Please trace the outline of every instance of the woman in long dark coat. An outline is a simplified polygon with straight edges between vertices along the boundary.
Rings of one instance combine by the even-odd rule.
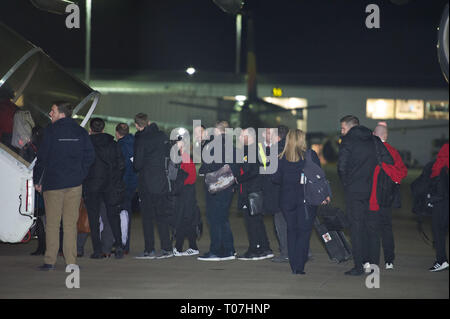
[[[305,274],[304,270],[305,264],[308,259],[309,243],[314,221],[316,215],[317,207],[307,205],[304,201],[304,187],[302,179],[302,174],[305,164],[306,151],[311,152],[312,159],[316,164],[320,166],[320,161],[316,153],[312,150],[307,150],[304,131],[298,130],[290,130],[286,138],[285,148],[279,157],[278,169],[273,178],[273,182],[281,185],[280,194],[280,207],[287,223],[288,251],[289,261],[293,274]]]

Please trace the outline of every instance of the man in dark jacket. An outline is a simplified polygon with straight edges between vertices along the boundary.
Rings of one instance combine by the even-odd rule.
[[[449,164],[449,145],[447,142],[440,150],[432,167],[430,176],[432,188],[431,197],[433,199],[432,204],[432,230],[436,253],[436,260],[432,267],[428,268],[430,272],[436,272],[444,270],[449,268],[448,259],[446,253],[446,240],[449,224]]]
[[[273,174],[264,174],[263,179],[264,206],[266,214],[273,214],[275,233],[278,240],[280,255],[273,258],[272,261],[277,262],[288,262],[287,235],[287,226],[286,221],[281,211],[279,200],[280,186],[272,182],[272,178]],[[264,142],[264,146],[267,158],[269,158],[272,151],[276,148],[279,155],[283,151],[285,144],[286,136],[289,130],[289,128],[283,125],[277,126],[277,134],[275,137],[272,129],[270,129],[270,133],[265,135],[266,140]]]
[[[391,156],[379,138],[373,136],[372,131],[365,127],[359,125],[359,121],[357,117],[350,115],[340,119],[342,139],[339,150],[338,169],[339,176],[344,187],[344,191],[346,199],[347,212],[350,222],[350,226],[353,256],[355,267],[345,274],[356,276],[364,274],[363,266],[363,262],[367,260],[372,264],[378,264],[380,256],[380,236],[381,228],[379,214],[376,212],[369,212],[369,202],[371,191],[372,180],[375,168],[378,163],[378,157],[383,162],[387,164],[394,164]],[[377,154],[377,148],[381,154]]]
[[[137,176],[133,169],[134,151],[134,145],[135,139],[133,135],[129,133],[129,126],[125,123],[119,123],[116,127],[116,138],[121,149],[125,162],[125,169],[124,180],[126,188],[125,198],[122,205],[121,218],[122,224],[126,226],[127,237],[125,247],[125,253],[129,253],[130,243],[130,226],[132,211],[132,201],[136,192],[137,186]],[[124,223],[123,219],[128,222]],[[125,232],[125,229],[121,230]]]
[[[382,246],[383,246],[385,266],[386,270],[394,270],[395,248],[392,226],[392,208],[401,208],[400,184],[404,178],[406,178],[408,170],[404,164],[400,155],[394,147],[387,143],[388,135],[388,130],[386,122],[380,122],[375,128],[373,134],[379,137],[391,155],[394,161],[394,165],[383,164],[382,168],[395,184],[397,186],[393,189],[394,199],[391,207],[384,207],[383,205],[379,205],[376,194],[377,186],[375,179],[381,169],[381,168],[377,168],[375,172],[374,180],[370,202],[370,211],[377,211],[380,213]]]
[[[145,251],[135,258],[142,259],[159,259],[173,257],[172,245],[170,238],[167,210],[168,202],[167,198],[169,189],[168,181],[165,169],[166,158],[168,158],[170,149],[169,140],[167,136],[164,132],[160,131],[156,123],[150,123],[146,114],[140,113],[135,116],[135,124],[138,131],[135,137],[134,160],[134,166],[135,170],[138,174],[138,191],[141,202],[141,208],[145,245]],[[153,221],[155,218],[161,244],[161,251],[157,255],[155,250]]]
[[[206,208],[206,214],[210,230],[210,251],[196,259],[206,261],[216,261],[231,260],[235,259],[235,254],[234,241],[229,222],[229,211],[233,196],[233,186],[214,194],[210,194],[205,186]],[[225,146],[226,142],[225,131],[228,126],[228,122],[222,121],[216,124],[215,133],[214,137],[204,145],[202,153],[202,165],[199,170],[199,174],[202,175],[217,171],[227,164],[232,168],[234,177],[239,176],[234,163],[234,156],[235,152],[234,148],[230,149],[228,155]],[[209,163],[205,162],[205,155],[214,156],[216,149],[215,144],[220,141],[221,143],[221,158],[214,160]]]
[[[247,230],[249,242],[249,247],[246,253],[238,257],[239,260],[260,260],[274,257],[272,250],[271,250],[264,223],[263,212],[255,215],[251,215],[249,197],[250,193],[262,193],[264,177],[260,172],[260,166],[264,166],[258,159],[258,146],[256,142],[256,135],[253,129],[246,129],[241,132],[239,140],[243,146],[243,158],[239,165],[239,176],[235,178],[239,186],[238,208],[243,211],[243,215]]]
[[[125,189],[123,181],[123,176],[125,169],[125,162],[119,147],[117,143],[111,135],[104,133],[105,123],[101,118],[95,118],[90,121],[90,137],[95,150],[95,162],[91,167],[88,175],[84,182],[84,199],[88,214],[91,236],[94,252],[90,257],[94,259],[100,259],[104,257],[100,237],[100,225],[99,220],[102,201],[105,205],[109,224],[113,233],[115,250],[115,257],[118,259],[123,258],[123,248],[120,223],[120,207],[125,194]]]
[[[66,264],[76,264],[77,250],[77,224],[82,191],[82,182],[87,175],[95,157],[94,149],[86,131],[71,118],[73,107],[70,103],[62,102],[56,102],[52,107],[50,114],[52,122],[45,130],[43,140],[38,152],[36,165],[34,169],[34,182],[36,190],[43,193],[46,211],[46,244],[45,263],[38,269],[45,270],[54,270],[59,248],[60,224],[62,217],[64,235],[63,250]]]

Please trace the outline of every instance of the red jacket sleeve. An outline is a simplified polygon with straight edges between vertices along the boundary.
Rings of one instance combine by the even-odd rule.
[[[187,154],[182,154],[182,158],[181,169],[185,171],[188,175],[184,182],[184,185],[190,185],[195,183],[196,181],[196,169],[195,165]]]

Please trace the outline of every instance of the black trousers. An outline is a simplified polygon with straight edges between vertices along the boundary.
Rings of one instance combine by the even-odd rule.
[[[381,232],[382,244],[384,255],[384,263],[393,263],[395,258],[395,248],[393,231],[392,226],[392,208],[380,208],[379,214],[380,212]]]
[[[266,231],[266,230],[262,214],[251,216],[248,209],[244,209],[243,214],[248,236],[249,243],[249,247],[248,251],[254,253],[264,252],[270,250],[270,246]]]
[[[196,209],[197,205],[195,185],[184,185],[179,195],[175,197],[176,239],[176,243],[175,247],[180,253],[182,250],[185,238],[187,238],[189,242],[189,247],[195,250],[199,250],[198,249],[196,241],[197,237],[196,228],[197,227],[196,223],[197,213]]]
[[[88,214],[89,224],[91,232],[91,238],[93,246],[94,253],[100,254],[103,252],[102,245],[100,237],[100,224],[99,220],[100,216],[100,211],[102,202],[105,203],[107,213],[108,221],[110,225],[114,238],[115,243],[114,244],[115,247],[122,247],[121,231],[120,218],[120,206],[112,206],[107,204],[107,193],[103,192],[94,192],[92,193],[86,193],[84,199],[86,207]]]
[[[346,199],[347,213],[350,223],[350,228],[352,247],[352,251],[355,268],[362,269],[362,265],[366,262],[373,264],[379,265],[380,256],[381,234],[381,222],[380,212],[373,212],[369,211],[369,200],[360,195],[347,194]]]
[[[446,251],[446,239],[448,231],[449,223],[449,203],[448,198],[436,204],[435,203],[432,212],[432,230],[434,242],[436,253],[436,261],[441,264],[446,261],[448,261]]]
[[[304,204],[299,203],[296,207],[291,210],[282,210],[287,224],[287,238],[289,262],[293,273],[302,272],[308,259],[309,248],[314,219],[315,219],[317,210],[311,207],[305,208]]]
[[[154,222],[155,220],[158,231],[162,250],[171,251],[172,249],[172,244],[170,240],[169,224],[167,218],[167,196],[158,194],[144,193],[139,193],[141,202],[140,202],[145,244],[145,251],[150,253],[155,250],[154,227]]]

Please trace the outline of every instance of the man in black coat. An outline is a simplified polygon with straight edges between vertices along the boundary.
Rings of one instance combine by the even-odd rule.
[[[275,262],[288,262],[287,235],[287,226],[286,221],[281,211],[279,202],[280,192],[280,186],[272,182],[272,178],[273,174],[265,174],[263,177],[263,186],[264,202],[265,214],[273,214],[275,231],[279,245],[280,255],[271,260]],[[286,137],[289,130],[289,128],[283,125],[277,127],[278,135],[273,136],[274,132],[271,128],[268,135],[266,132],[264,146],[267,158],[269,158],[274,149],[277,149],[278,155],[284,150]]]
[[[264,164],[258,158],[258,154],[259,150],[256,141],[256,135],[253,129],[246,129],[241,132],[240,141],[243,146],[243,159],[239,165],[239,176],[235,178],[239,186],[238,209],[242,210],[249,240],[249,247],[246,253],[238,257],[239,260],[260,260],[274,257],[272,250],[271,250],[264,223],[263,212],[252,216],[250,209],[249,195],[253,193],[260,193],[262,197],[264,177],[260,172],[260,166],[264,168]]]
[[[119,146],[112,135],[104,133],[105,123],[101,118],[93,118],[90,122],[90,128],[89,132],[91,140],[95,150],[95,162],[91,167],[88,175],[83,184],[84,199],[88,215],[92,241],[94,252],[90,258],[97,259],[104,258],[100,236],[100,225],[99,220],[102,201],[105,204],[109,223],[114,237],[115,255],[117,259],[123,258],[123,247],[120,222],[120,206],[125,195],[125,186],[123,181],[123,177],[125,170],[125,162]]]
[[[167,218],[168,198],[169,186],[165,166],[166,159],[169,155],[170,147],[168,136],[164,132],[160,131],[156,123],[150,123],[146,114],[140,113],[135,116],[135,125],[138,131],[135,136],[134,161],[134,168],[138,174],[138,191],[141,202],[141,211],[143,219],[143,225],[145,245],[145,249],[143,253],[135,258],[142,259],[159,259],[173,257],[172,244],[170,240],[169,226]],[[157,255],[155,250],[153,221],[155,218],[161,244],[161,251]]]
[[[378,163],[378,159],[388,164],[394,164],[393,159],[386,148],[378,137],[373,136],[372,131],[365,127],[360,125],[357,117],[350,115],[341,119],[341,131],[342,139],[339,150],[338,169],[338,173],[344,188],[348,216],[350,221],[350,227],[353,255],[355,266],[345,274],[356,276],[364,274],[363,266],[363,262],[368,260],[372,264],[379,264],[381,227],[379,213],[369,211],[369,202],[374,171]],[[378,148],[379,154],[376,153]]]

